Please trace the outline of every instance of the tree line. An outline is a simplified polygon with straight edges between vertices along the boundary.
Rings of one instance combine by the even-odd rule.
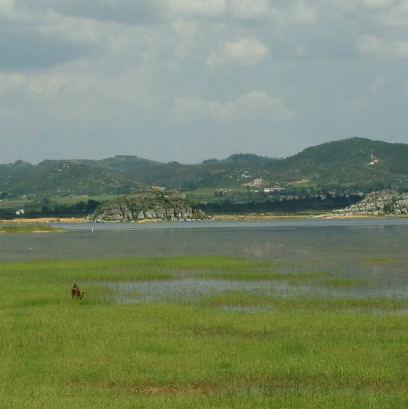
[[[87,202],[83,201],[79,201],[73,204],[61,203],[48,198],[41,199],[43,200],[28,203],[22,208],[23,212],[18,216],[31,218],[42,217],[72,217],[86,215],[93,212],[102,202],[90,199]],[[16,209],[5,208],[0,210],[0,217],[6,219],[16,218]]]
[[[300,197],[276,199],[260,201],[242,202],[236,202],[228,197],[223,200],[206,204],[198,203],[198,208],[208,214],[215,213],[213,214],[231,213],[235,214],[246,213],[269,212],[292,213],[306,211],[330,211],[336,209],[347,207],[363,199],[361,195],[347,195],[336,196],[329,194],[312,197]]]

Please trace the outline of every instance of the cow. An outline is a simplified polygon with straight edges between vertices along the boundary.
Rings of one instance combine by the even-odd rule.
[[[75,282],[72,289],[71,288],[72,298],[76,297],[82,299],[84,294],[84,292],[81,292],[78,286],[77,286]]]

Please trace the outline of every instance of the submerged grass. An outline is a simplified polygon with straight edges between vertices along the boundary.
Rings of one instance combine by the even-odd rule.
[[[220,295],[216,295],[195,301],[199,306],[210,308],[221,308],[234,310],[247,309],[249,311],[263,311],[267,310],[276,311],[284,311],[317,312],[321,311],[330,312],[341,312],[353,314],[382,314],[408,312],[408,301],[403,299],[373,298],[330,298],[307,296],[285,297],[273,297],[258,293],[239,291],[232,291]]]
[[[345,279],[344,279],[333,279],[329,280],[325,280],[320,282],[320,285],[336,288],[352,287],[366,285],[368,284],[368,280]]]
[[[315,297],[274,297],[250,292],[233,292],[182,302],[150,303],[133,305],[115,304],[108,295],[111,290],[97,283],[106,280],[142,280],[148,278],[176,277],[180,270],[190,275],[207,271],[222,271],[245,275],[247,271],[264,273],[274,267],[269,264],[231,258],[168,257],[159,258],[52,261],[0,264],[0,284],[4,290],[0,307],[0,357],[2,364],[0,375],[0,407],[11,408],[224,408],[300,407],[305,408],[387,408],[406,407],[408,403],[407,359],[408,347],[408,326],[405,315],[392,313],[407,308],[405,300],[383,299],[326,299]],[[72,300],[68,291],[75,280],[87,293],[82,300]],[[251,309],[250,313],[222,308],[235,306],[264,307]]]
[[[395,262],[397,259],[393,257],[372,257],[368,258],[364,258],[362,261],[365,263],[379,264]]]

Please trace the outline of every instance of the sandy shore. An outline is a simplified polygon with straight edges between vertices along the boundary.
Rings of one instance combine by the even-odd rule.
[[[348,215],[346,216],[333,214],[328,214],[323,214],[296,215],[295,214],[291,215],[262,214],[232,215],[218,215],[212,216],[212,220],[225,221],[240,221],[249,220],[247,221],[256,220],[286,220],[309,219],[314,219],[318,218],[325,219],[351,219],[366,218],[379,217],[381,216],[365,215]]]
[[[10,220],[0,220],[1,225],[2,224],[27,223],[82,223],[86,221],[86,218],[48,218],[44,217],[46,218],[36,218],[32,219],[28,218],[21,218]]]

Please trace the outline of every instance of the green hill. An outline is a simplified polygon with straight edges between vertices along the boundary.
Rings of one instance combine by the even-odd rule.
[[[327,143],[308,148],[298,154],[277,162],[272,162],[264,167],[269,171],[271,176],[282,183],[292,183],[302,181],[314,186],[323,186],[336,188],[353,185],[364,191],[378,190],[384,187],[408,187],[408,144],[395,144],[355,137],[349,139]]]
[[[354,137],[349,139],[326,143],[308,148],[297,154],[283,159],[278,159],[250,154],[236,154],[222,160],[210,159],[198,164],[185,165],[177,162],[163,163],[140,158],[136,156],[120,155],[100,160],[46,160],[35,166],[23,161],[18,161],[14,164],[0,165],[0,197],[17,198],[24,196],[47,197],[63,197],[74,195],[124,194],[156,185],[168,189],[174,189],[190,193],[199,190],[207,190],[212,196],[215,190],[228,191],[254,192],[269,187],[278,187],[288,194],[312,194],[327,191],[343,193],[366,192],[388,188],[408,191],[408,145],[389,143]]]
[[[0,187],[0,189],[7,192],[9,196],[14,197],[19,195],[34,196],[64,197],[73,195],[124,194],[141,188],[140,183],[127,178],[123,174],[106,169],[79,163],[74,160],[55,161],[45,160],[38,165],[30,167],[30,172],[23,173],[25,177],[15,178],[16,172],[13,168],[13,173],[9,173],[9,183]]]
[[[216,188],[223,187],[227,188],[241,186],[245,181],[245,175],[249,174],[254,177],[258,177],[264,165],[275,160],[271,158],[262,157],[251,154],[236,154],[222,160],[210,159],[199,164],[189,165],[185,165],[174,161],[166,163],[155,162],[130,156],[116,156],[112,158],[92,162],[93,166],[108,168],[112,170],[121,172],[130,179],[136,180],[144,185],[150,186],[155,185],[164,187],[168,189],[187,190],[193,190],[199,188]]]

